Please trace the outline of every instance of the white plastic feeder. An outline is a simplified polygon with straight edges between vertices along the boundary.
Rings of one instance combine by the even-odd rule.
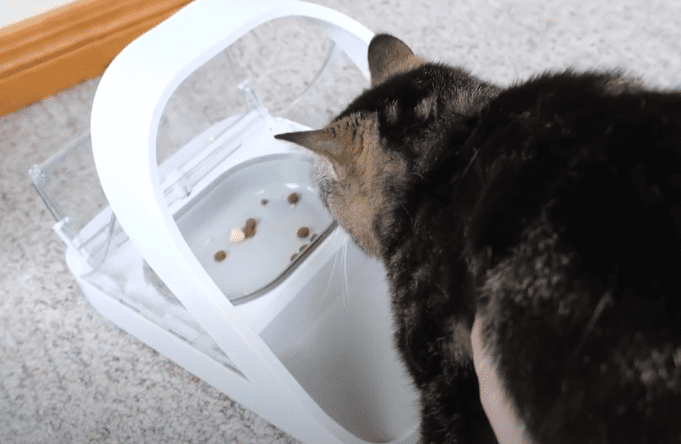
[[[197,0],[126,47],[109,66],[99,85],[92,110],[91,141],[96,169],[109,207],[99,208],[91,221],[76,224],[60,199],[76,199],[59,195],[61,181],[70,179],[85,167],[66,172],[67,156],[87,153],[88,138],[46,165],[32,168],[33,181],[58,221],[54,228],[67,244],[67,262],[88,300],[102,315],[246,407],[305,443],[415,443],[418,439],[417,395],[393,347],[389,292],[382,264],[365,256],[337,225],[319,200],[311,175],[311,156],[272,135],[309,127],[288,119],[270,115],[246,81],[239,84],[249,108],[211,126],[158,166],[156,144],[161,115],[173,91],[195,70],[258,25],[282,17],[298,16],[320,27],[368,78],[367,49],[372,33],[358,23],[333,10],[304,2]],[[240,240],[231,229],[243,226],[247,218],[257,219],[255,236]],[[303,226],[310,229],[310,237],[298,237],[296,231]],[[97,187],[80,184],[85,197]],[[286,198],[296,192],[299,201],[293,205]],[[338,258],[347,262],[347,271]]]

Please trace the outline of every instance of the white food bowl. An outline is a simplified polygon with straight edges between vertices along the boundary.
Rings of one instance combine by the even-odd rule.
[[[319,200],[315,184],[311,181],[311,155],[272,137],[276,134],[321,125],[331,115],[325,107],[335,75],[344,75],[334,61],[347,56],[367,79],[367,49],[372,33],[354,21],[333,10],[304,2],[197,0],[126,47],[110,65],[99,84],[92,111],[91,138],[87,137],[31,172],[35,185],[58,222],[54,228],[67,245],[67,262],[88,300],[102,315],[246,407],[306,443],[415,443],[418,439],[418,397],[393,347],[389,292],[383,265],[363,255],[335,222]],[[180,84],[197,69],[262,24],[284,17],[294,17],[321,28],[332,43],[323,66],[297,100],[278,111],[263,106],[253,85],[236,67],[225,75],[233,77],[233,90],[245,104],[209,126],[158,164],[159,127],[165,107]],[[97,176],[106,197],[87,216],[88,201],[98,194]],[[65,192],[67,181],[76,181],[83,195]],[[246,219],[255,219],[255,235],[244,236]],[[91,144],[97,175],[87,170]],[[290,193],[297,193],[297,202],[289,202]]]

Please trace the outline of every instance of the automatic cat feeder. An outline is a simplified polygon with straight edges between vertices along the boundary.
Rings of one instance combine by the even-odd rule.
[[[311,178],[311,157],[287,143],[274,139],[273,134],[309,128],[295,121],[270,115],[246,80],[236,78],[235,90],[247,103],[245,109],[211,126],[157,166],[156,141],[161,115],[172,93],[193,71],[260,24],[282,17],[297,16],[320,27],[368,78],[367,49],[372,33],[356,22],[328,8],[302,2],[197,0],[129,45],[113,61],[98,86],[92,112],[91,145],[97,172],[108,203],[91,221],[80,224],[63,208],[78,206],[73,195],[59,193],[59,181],[68,179],[67,157],[84,153],[90,140],[86,138],[69,151],[31,170],[35,185],[59,222],[54,227],[67,245],[67,262],[87,299],[105,317],[248,408],[305,443],[415,443],[418,438],[417,396],[393,348],[388,288],[382,264],[364,256],[335,223],[320,201]],[[318,84],[331,68],[328,59],[313,82]],[[248,235],[247,219],[255,219],[255,235]],[[347,277],[338,263],[342,255],[347,264]],[[330,60],[341,52],[331,48]]]

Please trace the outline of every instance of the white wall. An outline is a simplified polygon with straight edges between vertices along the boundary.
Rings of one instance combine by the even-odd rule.
[[[0,0],[0,28],[6,27],[20,21],[40,14],[50,10],[75,1],[77,0]]]

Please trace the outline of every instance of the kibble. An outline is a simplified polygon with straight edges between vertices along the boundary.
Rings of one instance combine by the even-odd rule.
[[[254,236],[256,231],[255,229],[256,227],[256,220],[253,218],[249,218],[246,222],[246,224],[243,230],[245,238],[249,238]]]
[[[294,253],[291,257],[291,261],[294,261],[299,255],[298,253]]]
[[[306,244],[305,244],[301,246],[299,250],[299,252],[303,253],[302,252],[309,246]]]
[[[308,236],[310,232],[310,231],[308,227],[301,227],[297,232],[297,236],[300,238],[304,238]]]
[[[226,257],[226,252],[223,250],[219,250],[221,251],[216,252],[214,256],[214,258],[216,262],[220,262],[224,260]]]
[[[317,234],[315,233],[314,235],[313,233],[310,239],[310,242],[315,242],[313,241],[317,238]]]
[[[296,193],[291,193],[288,197],[287,199],[289,203],[294,204],[296,204],[299,200],[299,195]]]
[[[245,239],[245,235],[243,231],[237,228],[235,228],[231,230],[230,235],[230,241],[233,242],[240,242],[244,240]]]

